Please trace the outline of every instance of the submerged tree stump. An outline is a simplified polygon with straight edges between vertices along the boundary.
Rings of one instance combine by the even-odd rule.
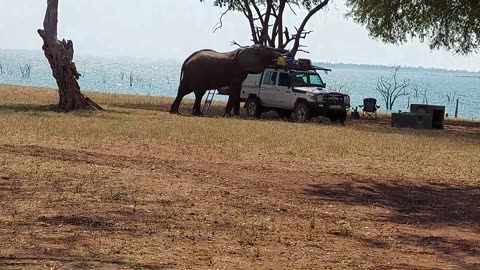
[[[81,93],[79,85],[77,81],[81,75],[77,70],[73,60],[74,50],[72,41],[63,39],[62,41],[57,39],[58,9],[58,4],[59,0],[47,0],[47,8],[43,25],[44,29],[39,29],[38,32],[44,43],[42,47],[45,55],[48,60],[59,89],[59,108],[66,111],[79,110],[102,110],[101,107]]]

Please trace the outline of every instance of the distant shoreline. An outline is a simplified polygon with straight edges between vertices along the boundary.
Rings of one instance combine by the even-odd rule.
[[[74,60],[82,76],[79,82],[83,89],[93,89],[99,92],[108,93],[120,93],[151,96],[176,96],[178,90],[181,62],[177,61],[149,60],[144,61],[140,59],[95,57],[77,56]],[[479,118],[480,106],[478,101],[480,90],[479,78],[480,73],[466,72],[459,72],[435,69],[402,68],[399,73],[402,79],[406,78],[423,89],[413,95],[412,88],[410,97],[399,98],[395,104],[395,108],[406,108],[410,102],[423,102],[424,98],[428,98],[428,102],[445,106],[448,113],[453,116],[455,109],[455,102],[451,102],[453,97],[460,97],[459,115],[468,118]],[[388,77],[393,70],[393,67],[374,65],[336,64],[323,62],[318,66],[325,66],[333,70],[327,74],[320,73],[331,89],[344,91],[350,95],[352,104],[360,105],[364,97],[373,97],[379,100],[383,99],[376,90],[376,83],[379,77]],[[47,61],[41,51],[12,51],[0,50],[0,63],[3,67],[3,74],[0,74],[0,83],[31,86],[50,87],[56,87],[54,79]],[[31,74],[27,77],[20,71],[27,66],[31,68]],[[217,99],[223,100],[223,96]]]
[[[317,61],[312,58],[312,62],[318,65],[333,68],[352,69],[377,70],[390,70],[398,65],[365,64],[346,63],[338,62],[331,62]],[[151,58],[145,57],[121,56],[104,56],[88,54],[83,54],[77,52],[75,56],[77,58],[93,58],[106,59],[114,61],[119,60],[143,61],[154,62],[166,62],[164,61],[181,64],[183,60],[165,58],[161,57],[155,57]],[[451,69],[434,67],[426,67],[420,66],[416,67],[412,66],[404,66],[400,65],[400,68],[404,71],[421,71],[453,73],[462,73],[475,74],[475,76],[480,78],[480,70]],[[3,52],[15,52],[20,53],[35,54],[35,56],[43,56],[43,51],[39,50],[11,49],[0,49],[0,57]]]
[[[150,96],[142,93],[123,93],[104,92],[92,89],[81,89],[81,92],[85,95],[92,95],[96,98],[95,96],[107,97],[138,98],[149,98],[172,101],[174,100],[175,96],[158,95],[154,95]],[[35,90],[49,92],[53,94],[54,99],[56,99],[58,95],[58,88],[52,87],[31,86],[27,85],[12,84],[0,83],[0,93],[7,88],[11,90],[19,90],[26,91]],[[456,118],[448,118],[450,124],[458,125],[459,124],[463,125],[476,127],[480,127],[480,118],[476,117],[467,117],[461,116]],[[195,100],[194,96],[188,96],[188,95],[184,98],[184,102],[192,105]],[[389,111],[379,111],[379,114],[384,117],[389,115],[393,112],[397,111],[396,109]],[[226,100],[220,100],[216,99],[214,103],[223,105],[226,104]]]
[[[370,70],[393,70],[396,66],[368,64],[363,64],[341,63],[319,62],[313,62],[317,65],[331,68],[344,69]],[[475,77],[480,78],[480,71],[474,71],[455,69],[450,69],[431,67],[423,67],[403,66],[399,66],[401,71],[426,72],[449,73],[460,73],[473,74],[471,75],[465,75],[461,76],[470,77]]]

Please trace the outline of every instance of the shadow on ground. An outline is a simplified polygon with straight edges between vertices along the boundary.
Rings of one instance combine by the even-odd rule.
[[[126,109],[145,110],[163,112],[170,112],[170,104],[164,103],[125,103],[110,103],[109,106],[114,107]],[[217,103],[213,104],[208,113],[202,117],[213,118],[224,117],[225,109],[225,104]],[[293,121],[293,119],[284,119],[280,118],[276,112],[272,111],[263,113],[261,119],[265,120],[288,121]],[[191,111],[194,103],[187,103],[181,105],[179,116],[192,116]],[[247,117],[245,110],[242,105],[240,112],[240,118],[245,119],[255,119]]]
[[[120,112],[111,110],[103,111],[88,110],[84,111],[75,111],[67,112],[61,109],[56,105],[48,105],[26,104],[7,104],[5,105],[0,105],[0,111],[3,115],[23,113],[27,114],[31,116],[42,117],[50,117],[53,115],[48,115],[44,113],[54,113],[63,114],[67,113],[69,114],[73,114],[78,117],[97,117],[102,119],[106,119],[110,120],[119,118],[109,112],[122,113]]]
[[[441,136],[447,133],[474,139],[480,139],[480,124],[472,123],[469,125],[460,126],[454,122],[445,125],[445,130],[426,130],[404,129],[390,128],[390,120],[386,118],[380,118],[376,120],[364,120],[366,119],[355,120],[347,119],[347,125],[353,126],[357,129],[378,133],[391,134],[405,133],[433,137]],[[22,112],[33,113],[33,114],[45,112],[64,112],[55,105],[14,104],[8,104],[4,105],[0,105],[0,112],[11,112],[15,113]],[[111,102],[113,103],[99,104],[123,109],[144,110],[162,112],[169,112],[170,108],[170,103],[166,102],[161,102],[151,103],[147,102],[137,103],[121,103]],[[212,105],[209,112],[203,117],[212,118],[223,117],[225,104],[217,103]],[[271,111],[263,114],[261,119],[271,121],[281,121],[294,122],[293,119],[281,119],[275,112]],[[192,116],[191,111],[193,104],[188,101],[180,107],[181,116]],[[121,112],[113,108],[109,109],[106,112],[124,113],[131,114],[131,112]],[[247,117],[242,107],[240,119],[254,119]],[[86,113],[78,115],[86,117],[94,115]],[[319,119],[312,119],[312,123],[317,123]],[[115,118],[109,117],[103,115],[103,118]],[[377,128],[380,126],[384,128]]]
[[[480,254],[480,240],[474,240],[457,239],[450,237],[428,236],[422,236],[411,234],[404,234],[395,238],[396,244],[376,238],[369,238],[362,236],[354,236],[353,239],[371,248],[381,249],[386,251],[391,249],[394,246],[399,246],[403,248],[404,253],[410,253],[427,255],[433,255],[448,263],[444,266],[448,269],[480,269],[480,263],[472,261],[472,258],[479,258]],[[434,267],[425,268],[406,263],[398,264],[400,262],[393,262],[393,264],[380,266],[376,269],[441,269]]]
[[[0,255],[0,267],[10,269],[28,269],[28,268],[43,262],[44,267],[43,269],[117,269],[171,269],[175,265],[168,264],[160,266],[158,265],[141,264],[117,260],[113,260],[93,259],[86,257],[78,257],[70,256],[66,257],[50,256],[40,256],[36,257],[32,256],[21,256],[1,257]]]
[[[389,134],[408,133],[413,134],[430,136],[431,137],[440,136],[446,133],[476,138],[480,138],[480,124],[467,122],[458,122],[451,121],[445,124],[445,130],[427,130],[405,129],[391,128],[390,118],[381,117],[376,120],[371,120],[362,118],[357,120],[347,119],[347,125],[353,125],[357,128],[366,131]],[[127,109],[150,110],[150,111],[169,112],[170,108],[170,103],[160,102],[162,103],[111,103],[110,106]],[[209,112],[204,117],[214,118],[223,116],[224,114],[225,104],[217,103],[212,105]],[[293,122],[293,119],[282,119],[273,111],[262,114],[262,120],[279,121],[288,121]],[[191,116],[191,111],[193,103],[186,102],[181,106],[180,111],[182,116]],[[241,118],[246,119],[248,118],[242,104],[241,113]],[[318,119],[312,119],[312,122],[318,122]],[[379,130],[378,126],[384,127]],[[469,123],[464,125],[458,123]]]
[[[114,107],[127,109],[144,110],[163,112],[169,112],[171,104],[166,102],[156,103],[147,103],[149,102],[141,103],[116,103],[115,102],[107,105]],[[208,112],[204,117],[220,117],[224,115],[225,109],[225,104],[219,103],[215,103],[217,104],[213,104]],[[180,115],[185,116],[191,116],[192,109],[194,104],[190,102],[186,102],[179,108]],[[246,117],[242,107],[241,109],[241,114]],[[203,102],[202,104],[202,110],[203,108]]]
[[[391,183],[345,182],[338,184],[326,184],[310,185],[305,192],[322,202],[335,202],[352,206],[373,206],[385,209],[388,214],[371,215],[371,219],[382,222],[393,223],[396,233],[391,234],[395,240],[374,236],[370,236],[359,233],[349,236],[354,240],[369,247],[386,251],[392,248],[400,248],[401,252],[416,254],[424,254],[428,256],[434,256],[448,263],[447,269],[480,269],[480,262],[474,258],[480,258],[480,237],[476,237],[480,232],[480,189],[476,187],[459,187],[441,184],[429,185],[414,185]],[[406,264],[396,264],[392,261],[393,265],[385,265],[377,269],[423,269]]]
[[[5,105],[0,105],[0,111],[7,112],[7,111],[20,112],[60,112],[57,105],[47,105],[27,104],[3,104]]]
[[[114,102],[107,104],[109,106],[127,109],[143,110],[147,110],[163,112],[169,112],[170,108],[170,105],[166,103],[159,103],[161,104],[155,103],[119,103]],[[183,110],[186,112],[186,109]]]
[[[403,184],[387,183],[346,182],[341,184],[331,185],[326,184],[309,186],[306,190],[307,193],[323,201],[335,201],[353,205],[374,205],[385,208],[390,210],[391,215],[383,217],[387,221],[404,224],[433,225],[454,225],[480,226],[480,189],[477,187],[457,187],[441,184],[420,186]]]

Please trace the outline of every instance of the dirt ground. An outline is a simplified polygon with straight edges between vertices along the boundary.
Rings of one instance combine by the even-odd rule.
[[[1,135],[0,140],[0,269],[480,269],[480,137],[477,129],[453,127],[445,132],[407,132],[385,127],[381,130],[374,124],[350,124],[345,127],[320,126],[313,124],[301,125],[276,121],[255,121],[239,119],[209,119],[174,116],[144,108],[122,108],[120,103],[109,106],[110,112],[97,115],[60,115],[29,107],[18,110],[20,105],[0,104]],[[375,149],[375,157],[365,155],[363,147],[378,145],[376,132],[380,132],[393,152],[412,146],[422,156],[388,161],[390,153]],[[230,139],[231,134],[259,125],[258,134],[275,134],[277,142],[270,142],[265,135],[248,139]],[[224,132],[212,142],[200,136],[212,135],[205,123],[223,123]],[[331,149],[322,137],[336,138],[343,144],[359,135],[351,149],[336,144]],[[419,165],[426,155],[434,159],[427,172]],[[183,135],[164,133],[159,119]],[[309,130],[310,140],[288,148],[292,141],[306,141],[300,130]],[[295,137],[278,143],[285,133]],[[188,130],[201,133],[189,138]],[[91,123],[90,131],[84,133],[86,123]],[[348,154],[338,155],[338,149],[342,149]],[[119,129],[120,124],[133,131]],[[266,144],[257,149],[260,140]]]

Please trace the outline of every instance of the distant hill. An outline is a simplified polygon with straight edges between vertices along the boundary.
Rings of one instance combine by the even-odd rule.
[[[352,69],[375,70],[392,70],[395,66],[380,65],[362,64],[341,63],[319,62],[315,62],[315,64],[323,67],[335,69]],[[476,77],[480,77],[480,71],[477,72],[465,70],[460,70],[448,69],[429,67],[422,67],[400,66],[402,71],[423,72],[441,72],[450,73],[454,72],[457,73],[468,74],[468,76]]]

